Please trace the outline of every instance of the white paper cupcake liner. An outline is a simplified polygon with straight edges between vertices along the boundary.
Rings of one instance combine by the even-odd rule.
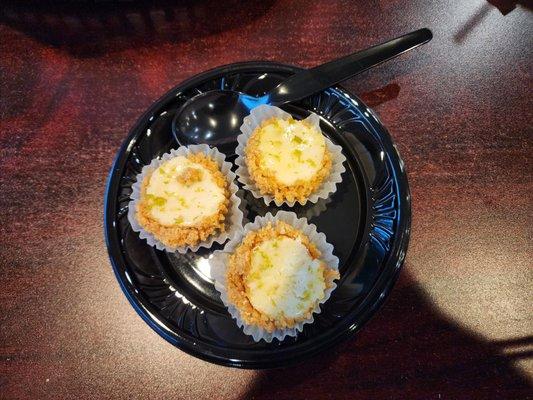
[[[215,148],[211,148],[207,145],[203,144],[201,145],[183,146],[164,154],[159,158],[152,160],[150,164],[143,167],[141,173],[136,176],[136,181],[132,186],[132,191],[128,208],[128,219],[133,230],[139,233],[140,238],[146,240],[149,245],[168,252],[177,252],[184,254],[189,250],[195,252],[201,247],[210,248],[215,242],[222,244],[229,238],[242,228],[243,212],[239,209],[240,199],[236,194],[238,189],[235,180],[236,176],[231,170],[232,164],[225,161],[225,155],[221,153]],[[230,205],[228,213],[226,216],[226,230],[214,235],[210,235],[206,241],[201,242],[194,246],[169,247],[160,241],[151,233],[145,230],[138,222],[136,217],[137,205],[140,199],[142,183],[146,176],[156,169],[163,163],[173,158],[180,156],[185,156],[191,153],[194,154],[199,153],[203,153],[215,161],[226,178],[229,185],[230,199]]]
[[[237,137],[238,145],[236,149],[237,158],[235,162],[238,167],[236,173],[240,182],[244,185],[244,189],[250,191],[255,198],[262,198],[267,206],[273,202],[279,207],[284,203],[291,207],[297,202],[302,205],[306,205],[307,201],[315,203],[321,198],[328,198],[331,193],[335,192],[337,184],[342,181],[342,174],[346,171],[343,164],[346,159],[342,152],[342,147],[334,144],[325,136],[325,141],[327,148],[331,155],[332,159],[332,168],[329,176],[325,178],[320,187],[305,200],[303,202],[295,201],[290,202],[286,201],[279,202],[271,195],[263,195],[250,175],[246,164],[245,155],[245,149],[249,139],[254,130],[265,120],[274,117],[282,119],[287,119],[292,116],[278,107],[266,105],[261,105],[251,110],[250,115],[244,118],[244,121],[240,129],[242,133]],[[304,120],[320,130],[318,115],[312,113]]]
[[[238,326],[242,328],[245,334],[252,336],[256,342],[263,340],[270,342],[275,338],[281,341],[288,336],[295,336],[302,331],[305,324],[313,323],[314,319],[314,315],[321,312],[320,305],[324,303],[330,298],[331,294],[336,287],[334,282],[330,288],[326,289],[324,298],[315,306],[311,317],[297,324],[293,328],[279,329],[269,332],[258,326],[246,324],[241,317],[240,312],[229,300],[227,292],[226,281],[226,271],[228,258],[241,243],[243,239],[249,232],[257,230],[265,226],[270,222],[279,220],[288,223],[309,237],[311,242],[315,244],[321,253],[321,259],[331,268],[338,270],[339,259],[333,255],[333,246],[327,242],[325,234],[318,232],[314,224],[309,224],[306,218],[299,219],[295,213],[284,211],[278,211],[274,217],[270,212],[263,217],[256,217],[255,221],[247,224],[242,230],[236,233],[221,251],[215,251],[210,261],[210,274],[215,282],[215,288],[220,294],[221,299],[227,308],[231,316],[235,319]]]

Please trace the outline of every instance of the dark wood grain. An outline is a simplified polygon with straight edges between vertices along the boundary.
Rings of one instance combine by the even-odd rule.
[[[533,103],[532,99],[533,21],[530,1],[411,1],[200,0],[179,2],[68,4],[61,7],[24,2],[0,4],[0,382],[1,399],[87,398],[216,399],[220,398],[291,399],[409,398],[414,399],[519,399],[531,396],[533,371],[531,302],[532,284]],[[430,44],[347,82],[345,86],[361,96],[376,110],[394,138],[408,168],[413,200],[412,238],[404,271],[388,302],[356,338],[296,368],[268,371],[242,371],[212,365],[188,356],[164,341],[139,318],[119,289],[107,257],[102,231],[102,209],[105,180],[114,155],[132,123],[151,103],[176,83],[208,68],[240,60],[263,59],[310,66],[421,27],[432,28],[435,37]]]

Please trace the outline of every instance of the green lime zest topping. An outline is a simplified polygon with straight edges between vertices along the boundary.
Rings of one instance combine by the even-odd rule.
[[[300,137],[296,135],[290,140],[293,142],[299,144],[303,143],[303,139]]]
[[[292,153],[296,158],[299,161],[301,161],[302,153],[302,151],[298,149],[296,149],[292,151]]]
[[[275,159],[279,161],[280,160],[280,156],[279,154],[271,153],[267,153],[268,157],[274,158]]]
[[[168,178],[169,176],[170,178],[171,172],[171,171],[166,170],[164,166],[161,166],[159,169],[159,173],[163,176]]]
[[[147,194],[147,198],[149,202],[150,206],[162,207],[166,204],[167,200],[165,198],[149,194]]]
[[[262,263],[259,268],[262,271],[273,267],[272,261],[271,260],[269,256],[263,251],[259,251],[259,255],[261,256],[263,262]]]

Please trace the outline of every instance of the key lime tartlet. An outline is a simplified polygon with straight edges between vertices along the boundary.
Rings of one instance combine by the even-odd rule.
[[[326,146],[325,138],[321,131],[306,121],[297,121],[292,118],[284,119],[273,117],[262,122],[260,126],[255,129],[250,138],[245,149],[246,161],[251,177],[256,183],[261,193],[272,195],[276,201],[295,201],[304,202],[322,183],[325,177],[329,176],[332,164],[331,155]]]
[[[222,299],[239,324],[245,327],[244,331],[258,339],[270,341],[275,337],[281,340],[285,335],[295,336],[303,328],[303,324],[313,322],[313,313],[320,312],[319,305],[328,299],[335,286],[334,280],[339,279],[338,259],[332,255],[332,246],[325,243],[325,236],[316,232],[316,228],[304,219],[297,219],[296,214],[280,211],[281,218],[274,217],[270,214],[246,226],[242,234],[228,243],[221,255],[216,254],[211,270],[216,282],[215,286],[222,294]]]
[[[241,133],[237,138],[236,158],[238,180],[243,184],[243,188],[251,193],[256,198],[262,198],[267,206],[273,202],[278,206],[285,204],[291,207],[298,203],[303,206],[308,202],[316,203],[320,199],[327,199],[336,189],[336,185],[342,181],[342,174],[345,170],[343,164],[346,159],[342,153],[342,147],[334,144],[320,129],[320,117],[312,112],[306,119],[298,120],[276,106],[261,105],[251,110],[240,128]]]
[[[240,200],[236,195],[237,187],[234,181],[235,176],[231,171],[231,164],[224,161],[224,156],[219,152],[204,145],[178,149],[164,155],[161,160],[153,160],[150,165],[145,167],[134,185],[128,218],[134,230],[140,232],[142,238],[160,249],[183,252],[188,249],[196,251],[199,246],[209,247],[214,240],[222,243],[228,238],[230,232],[241,228],[242,214],[238,207]]]
[[[146,177],[142,183],[141,200],[138,205],[137,218],[142,227],[168,246],[176,246],[195,245],[217,231],[223,231],[225,227],[224,221],[228,212],[229,198],[228,184],[214,161],[202,153],[176,157],[162,164]]]

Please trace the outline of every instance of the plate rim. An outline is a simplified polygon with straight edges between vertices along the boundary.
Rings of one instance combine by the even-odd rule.
[[[145,322],[163,338],[181,350],[200,359],[224,366],[253,369],[261,369],[286,366],[304,361],[352,336],[363,327],[385,302],[397,280],[405,259],[405,255],[409,244],[411,220],[411,203],[409,186],[403,161],[388,131],[378,118],[375,112],[369,108],[357,97],[339,85],[333,86],[337,90],[357,100],[361,110],[368,112],[368,116],[379,129],[380,140],[390,149],[391,165],[395,169],[391,172],[398,183],[398,192],[399,210],[403,214],[392,244],[390,254],[383,267],[391,268],[388,264],[394,262],[391,272],[387,274],[382,272],[367,294],[361,301],[360,306],[368,303],[359,315],[357,324],[353,320],[349,326],[329,338],[326,344],[311,349],[293,358],[285,357],[283,365],[275,361],[264,362],[256,360],[235,360],[215,354],[200,351],[185,340],[184,335],[171,331],[167,332],[164,328],[164,324],[158,324],[142,299],[134,296],[121,274],[112,253],[109,221],[114,220],[111,214],[109,194],[120,157],[132,143],[132,139],[139,134],[140,123],[153,113],[156,109],[176,96],[178,89],[200,79],[207,79],[214,73],[227,73],[235,72],[243,68],[278,68],[288,72],[304,69],[297,66],[269,61],[244,61],[218,66],[196,74],[178,83],[153,102],[151,106],[134,122],[116,153],[106,180],[106,186],[104,194],[103,227],[108,256],[119,285],[132,306]],[[133,287],[131,278],[128,283]],[[374,301],[368,302],[373,297]]]

